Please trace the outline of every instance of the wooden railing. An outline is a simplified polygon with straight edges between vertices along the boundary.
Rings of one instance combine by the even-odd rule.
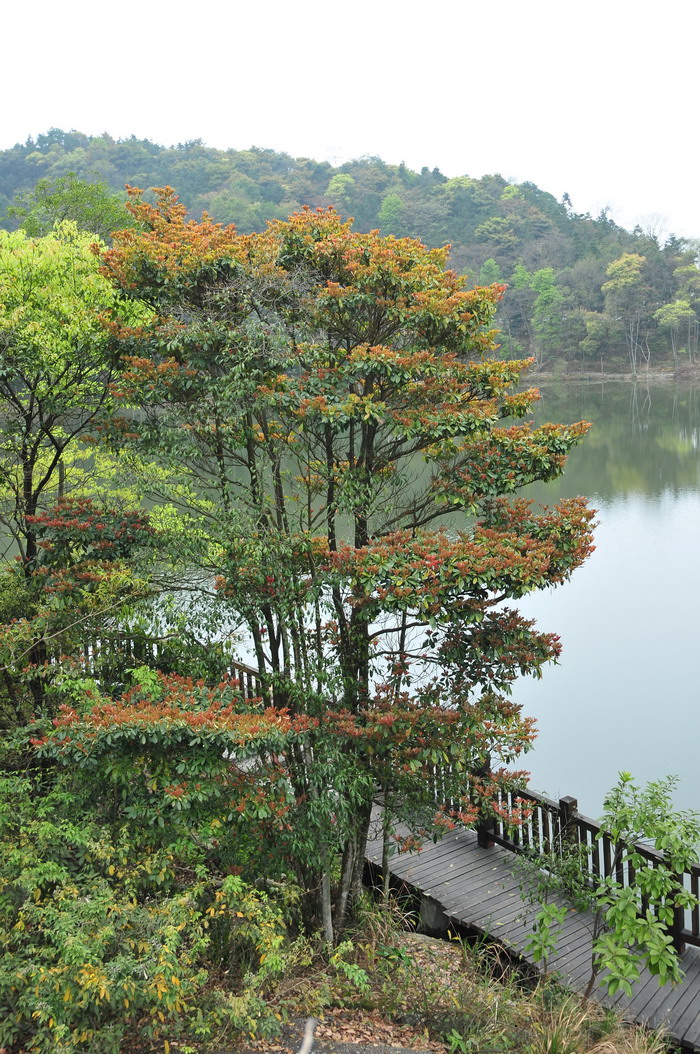
[[[632,864],[616,854],[616,845],[602,830],[596,821],[579,813],[577,800],[570,796],[555,801],[529,789],[503,795],[499,803],[506,812],[518,813],[521,802],[525,816],[520,823],[510,823],[498,816],[486,818],[477,828],[479,845],[486,848],[496,844],[515,852],[529,851],[542,856],[543,861],[552,854],[563,855],[568,847],[577,850],[581,862],[592,878],[611,877],[625,886],[632,885],[635,876]],[[681,950],[685,944],[700,946],[700,908],[696,907],[691,910],[674,909],[674,921],[669,932],[677,949]],[[679,882],[697,899],[700,893],[700,863],[695,863],[678,876]],[[635,843],[634,850],[655,868],[664,863],[663,854],[642,843]],[[648,905],[642,902],[640,906],[644,912]]]
[[[79,660],[86,672],[97,677],[111,666],[118,667],[123,671],[130,666],[149,663],[157,666],[160,660],[167,660],[169,649],[169,638],[153,637],[131,634],[127,632],[117,632],[100,638],[95,638],[84,641],[82,645]],[[231,677],[238,680],[245,700],[262,697],[263,693],[262,682],[258,670],[227,656],[224,663],[225,672]],[[50,663],[57,663],[61,659],[56,655],[49,655]]]
[[[245,700],[264,697],[264,693],[259,673],[257,669],[232,660],[228,666],[228,671],[231,676],[239,681],[243,694]]]

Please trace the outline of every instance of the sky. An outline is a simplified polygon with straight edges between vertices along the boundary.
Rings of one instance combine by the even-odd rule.
[[[0,70],[0,149],[56,127],[118,138],[134,135],[167,145],[199,138],[211,147],[244,149],[253,145],[338,164],[355,157],[374,156],[415,169],[438,167],[447,177],[499,173],[513,182],[532,181],[559,199],[568,192],[575,211],[598,215],[602,209],[623,226],[639,225],[655,234],[699,238],[697,57],[700,5],[697,0],[546,0],[483,2],[472,0],[357,0],[341,3],[301,0],[283,3],[230,0],[109,5],[89,0],[33,0],[32,4],[11,4],[3,13],[3,55]]]

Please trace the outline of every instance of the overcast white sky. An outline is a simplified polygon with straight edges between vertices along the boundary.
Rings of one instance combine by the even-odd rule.
[[[414,168],[437,166],[447,176],[499,173],[515,181],[531,180],[558,198],[568,191],[575,210],[597,213],[605,206],[622,225],[649,224],[689,237],[700,237],[698,78],[699,0],[529,0],[421,0],[269,1],[213,0],[104,4],[97,0],[36,0],[8,5],[2,16],[0,149],[56,127],[94,134],[146,137],[166,145],[198,138],[217,148],[268,147],[335,163],[369,154]]]

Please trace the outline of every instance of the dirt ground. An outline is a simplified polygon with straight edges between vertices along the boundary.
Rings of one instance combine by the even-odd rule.
[[[407,1030],[385,1024],[377,1020],[348,1013],[345,1020],[330,1014],[324,1022],[318,1024],[315,1031],[312,1054],[435,1054],[447,1050],[443,1044],[431,1043]],[[297,1054],[302,1044],[305,1022],[299,1021],[284,1028],[281,1036],[272,1041],[258,1041],[236,1050],[235,1054]],[[223,1050],[220,1054],[234,1054]]]

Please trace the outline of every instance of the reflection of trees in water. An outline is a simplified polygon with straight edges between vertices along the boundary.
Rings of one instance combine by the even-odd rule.
[[[700,388],[695,386],[685,389],[674,388],[673,420],[678,423],[681,433],[696,451],[700,448]],[[681,392],[687,397],[683,402],[680,398]]]
[[[650,497],[690,490],[700,491],[700,386],[658,385],[641,380],[634,384],[601,380],[577,385],[541,385],[542,397],[536,416],[537,422],[546,420],[571,422],[584,418],[593,425],[585,442],[572,453],[565,476],[557,485],[562,496],[589,494],[607,500],[623,495],[643,494]],[[533,498],[548,502],[552,500],[552,491],[546,494],[533,489]]]
[[[631,384],[630,401],[630,421],[633,426],[643,429],[647,428],[649,424],[649,415],[651,411],[651,392],[648,382],[643,389],[643,394],[640,400],[640,389],[643,386],[638,382]]]

